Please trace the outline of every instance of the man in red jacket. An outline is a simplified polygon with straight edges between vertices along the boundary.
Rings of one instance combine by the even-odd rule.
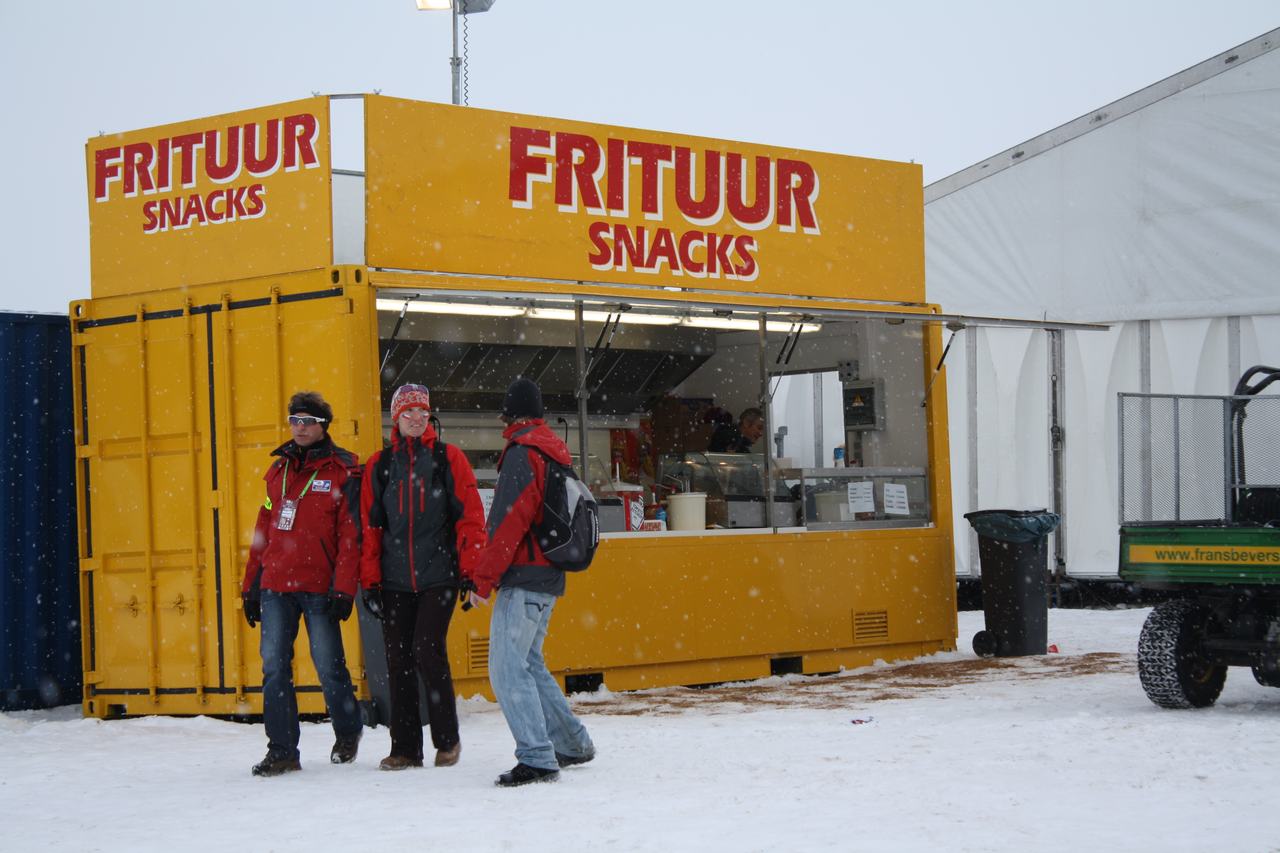
[[[358,520],[359,472],[357,456],[337,446],[327,434],[334,412],[317,392],[300,392],[292,396],[288,409],[292,440],[272,452],[276,458],[264,476],[267,494],[258,516],[242,588],[244,612],[250,627],[262,621],[261,652],[263,667],[263,716],[269,744],[266,757],[252,768],[253,775],[274,776],[300,769],[299,750],[300,729],[292,671],[293,648],[300,620],[305,617],[312,661],[319,677],[336,738],[330,758],[333,763],[350,763],[355,759],[363,726],[344,652],[339,623],[350,616],[356,588],[360,551]]]
[[[488,520],[489,541],[471,574],[473,604],[485,603],[494,587],[499,588],[490,627],[489,674],[493,689],[516,743],[517,766],[499,776],[495,784],[506,787],[557,780],[559,767],[586,763],[595,757],[595,748],[584,726],[572,712],[555,678],[549,673],[542,651],[554,604],[565,591],[565,573],[547,561],[530,530],[542,514],[548,457],[563,465],[572,464],[567,446],[544,424],[541,391],[531,379],[519,378],[507,389],[502,416],[507,444],[498,463],[499,475]]]

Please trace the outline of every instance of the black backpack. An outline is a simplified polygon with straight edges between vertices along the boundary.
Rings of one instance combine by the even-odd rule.
[[[535,523],[530,531],[542,552],[553,565],[565,571],[580,571],[588,569],[599,544],[599,511],[597,503],[571,466],[563,465],[542,453],[546,463],[546,474],[541,522]]]

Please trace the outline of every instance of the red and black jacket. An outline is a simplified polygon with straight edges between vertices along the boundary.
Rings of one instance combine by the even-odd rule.
[[[564,572],[551,564],[543,554],[530,530],[535,523],[541,520],[546,480],[546,459],[550,458],[564,465],[572,464],[568,447],[539,419],[531,419],[509,426],[503,433],[508,442],[498,462],[499,475],[488,519],[489,543],[480,556],[471,577],[480,596],[487,597],[495,586],[518,587],[559,596],[565,591]]]
[[[291,440],[271,453],[277,458],[265,472],[266,500],[259,511],[242,586],[243,592],[255,594],[260,589],[282,592],[326,593],[333,590],[355,596],[360,553],[358,510],[360,469],[356,455],[339,447],[327,435],[319,442],[304,449]],[[296,513],[291,530],[279,530],[280,509],[288,499],[296,502]]]
[[[393,428],[391,446],[373,455],[367,462],[360,497],[360,515],[363,538],[360,572],[361,584],[366,588],[379,585],[391,590],[412,592],[459,584],[460,575],[468,572],[486,540],[483,509],[471,465],[458,447],[441,442],[430,425],[419,439],[406,438]]]

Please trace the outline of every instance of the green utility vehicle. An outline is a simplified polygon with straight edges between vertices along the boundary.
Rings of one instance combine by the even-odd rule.
[[[1257,365],[1244,373],[1231,397],[1121,394],[1119,402],[1120,462],[1120,577],[1143,588],[1164,591],[1170,597],[1154,608],[1142,628],[1138,651],[1139,676],[1144,690],[1153,703],[1168,708],[1207,707],[1219,698],[1229,666],[1249,666],[1259,684],[1280,688],[1280,396],[1258,394],[1280,376],[1280,369]]]

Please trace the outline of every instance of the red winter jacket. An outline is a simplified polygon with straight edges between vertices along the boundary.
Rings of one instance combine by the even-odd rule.
[[[468,575],[486,539],[483,508],[472,467],[459,447],[443,443],[445,465],[436,471],[437,434],[430,425],[419,439],[408,439],[393,428],[391,446],[373,455],[366,463],[361,489],[360,512],[362,532],[361,585],[367,588],[381,584],[388,589],[405,592],[459,585],[459,574]]]
[[[495,586],[518,587],[560,596],[565,592],[564,572],[550,563],[543,554],[530,530],[534,523],[541,520],[545,489],[547,456],[564,465],[571,465],[571,456],[565,443],[549,429],[541,419],[532,419],[509,426],[503,433],[508,442],[498,462],[499,475],[488,519],[489,543],[480,556],[471,577],[479,595],[486,598]]]
[[[328,436],[314,445],[302,449],[291,440],[272,452],[277,458],[265,473],[266,499],[258,515],[242,588],[243,592],[256,592],[258,588],[279,592],[327,593],[332,590],[355,596],[360,550],[358,521],[359,468],[357,456],[335,445]],[[291,530],[278,529],[280,511],[286,499],[296,501],[296,514]]]

